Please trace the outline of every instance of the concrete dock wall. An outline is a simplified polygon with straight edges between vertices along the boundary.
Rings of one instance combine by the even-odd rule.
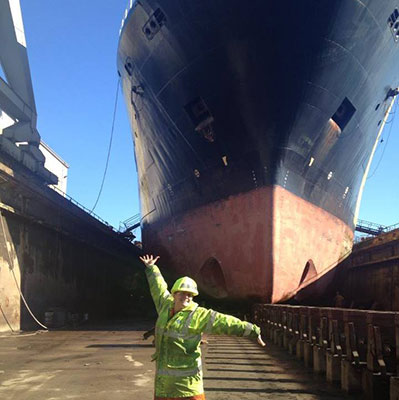
[[[354,246],[353,252],[340,269],[337,275],[337,285],[341,281],[342,292],[347,301],[346,306],[350,306],[353,301],[352,306],[358,308],[371,308],[379,310],[386,310],[399,311],[399,230],[397,229],[392,231],[361,242]]]
[[[103,224],[57,193],[39,183],[21,167],[10,163],[0,162],[0,208],[1,212],[0,239],[0,332],[12,329],[31,329],[39,327],[28,313],[26,307],[22,304],[17,286],[19,286],[34,314],[43,322],[45,312],[55,309],[77,314],[89,313],[90,318],[110,318],[130,315],[144,312],[142,304],[150,304],[145,278],[138,257],[140,250],[125,239],[121,238],[111,227]]]
[[[4,220],[3,213],[1,213],[0,236],[0,331],[7,330],[20,330],[20,295],[15,280],[20,283],[20,270],[18,260],[17,258],[12,259],[10,264],[10,258],[15,252],[11,242],[5,238],[10,236],[8,225]],[[4,230],[6,233],[6,237],[4,236]],[[12,270],[12,265],[13,263],[14,270]],[[15,275],[15,279],[13,275],[13,271]]]

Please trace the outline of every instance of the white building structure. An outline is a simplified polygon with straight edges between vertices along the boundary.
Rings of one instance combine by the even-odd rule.
[[[62,195],[66,194],[67,188],[67,178],[69,166],[61,157],[44,142],[41,140],[39,145],[39,149],[45,157],[44,167],[55,175],[58,179],[58,184],[48,186],[58,191]]]
[[[37,116],[29,65],[21,10],[19,0],[0,0],[0,108],[1,112],[0,121],[0,151],[20,163],[40,177],[48,184],[57,184],[57,177],[44,166],[45,160],[44,156],[39,149],[40,137],[36,127]]]
[[[10,126],[14,124],[14,120],[10,117],[4,112],[0,109],[0,134],[2,134],[3,130]]]
[[[67,178],[69,166],[59,155],[44,142],[40,139],[39,148],[45,159],[44,162],[44,168],[54,174],[58,179],[58,184],[52,184],[48,186],[58,191],[61,194],[65,194],[67,190]],[[3,130],[13,125],[16,122],[4,112],[0,108],[0,137],[3,132]]]

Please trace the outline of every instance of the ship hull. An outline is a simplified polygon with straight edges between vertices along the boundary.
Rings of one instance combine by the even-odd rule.
[[[301,287],[331,270],[341,260],[349,254],[353,239],[352,229],[336,217],[278,186],[263,188],[213,203],[162,223],[156,224],[145,230],[143,238],[147,248],[161,255],[162,261],[174,266],[175,271],[179,274],[188,274],[197,280],[199,284],[208,295],[218,298],[244,298],[256,301],[277,302],[291,298]],[[307,228],[298,232],[297,226]]]
[[[394,30],[387,22],[395,12],[395,2],[369,1],[367,5],[357,1],[290,1],[283,3],[254,0],[245,5],[237,0],[183,2],[172,0],[159,3],[150,0],[135,2],[123,23],[118,52],[118,69],[133,131],[141,201],[143,242],[147,251],[161,254],[164,266],[178,274],[189,274],[198,280],[202,289],[215,297],[254,298],[275,302],[288,298],[300,288],[333,268],[350,250],[365,177],[382,122],[390,102],[388,91],[398,85],[398,48]]]

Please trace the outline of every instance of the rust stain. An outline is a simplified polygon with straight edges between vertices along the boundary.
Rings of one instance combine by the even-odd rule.
[[[161,255],[162,265],[173,269],[180,275],[189,274],[201,283],[207,280],[201,277],[201,269],[209,258],[213,257],[218,260],[225,284],[226,295],[233,298],[257,298],[264,301],[277,302],[298,288],[305,268],[309,260],[313,261],[316,271],[321,275],[335,266],[343,253],[350,251],[353,234],[350,228],[334,216],[278,186],[263,188],[210,204],[170,220],[164,224],[154,224],[144,230],[142,239],[147,250]],[[218,273],[214,281],[222,281]],[[202,285],[202,290],[207,290],[206,285]]]

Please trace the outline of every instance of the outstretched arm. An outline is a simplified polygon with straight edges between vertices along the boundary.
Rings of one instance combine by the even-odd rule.
[[[164,302],[170,295],[170,294],[167,288],[167,284],[164,279],[159,269],[156,265],[156,262],[159,258],[159,256],[145,255],[139,259],[144,263],[146,267],[146,271],[147,279],[149,283],[150,290],[158,315]]]
[[[233,316],[221,313],[211,310],[204,310],[204,314],[201,319],[200,328],[201,332],[224,335],[246,336],[253,339],[256,339],[259,345],[265,346],[261,336],[261,332],[259,327],[249,322],[241,320]]]

